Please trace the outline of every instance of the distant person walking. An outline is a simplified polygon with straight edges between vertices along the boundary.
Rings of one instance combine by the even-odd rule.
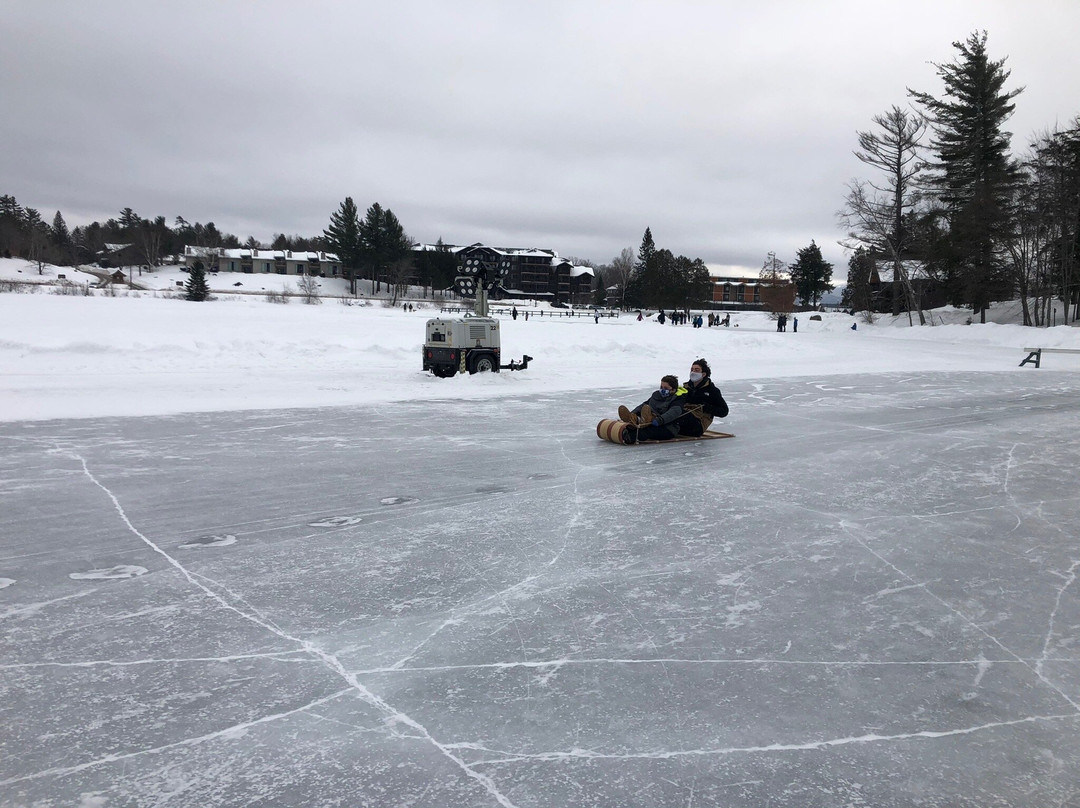
[[[793,316],[793,333],[797,333],[798,327],[798,318]]]

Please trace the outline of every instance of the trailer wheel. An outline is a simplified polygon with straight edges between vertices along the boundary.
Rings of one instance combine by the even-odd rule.
[[[487,372],[491,372],[495,370],[497,366],[493,355],[489,353],[481,353],[470,359],[470,373]]]

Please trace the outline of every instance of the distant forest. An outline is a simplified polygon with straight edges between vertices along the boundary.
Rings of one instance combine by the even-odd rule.
[[[0,256],[19,257],[38,263],[65,266],[97,263],[108,266],[113,245],[131,245],[124,253],[149,269],[160,265],[170,257],[182,254],[186,246],[213,248],[247,248],[304,251],[326,251],[338,254],[345,266],[345,276],[354,285],[361,272],[380,288],[383,282],[401,289],[408,279],[432,288],[446,288],[453,282],[457,267],[456,258],[438,241],[432,250],[413,252],[412,242],[393,213],[376,203],[369,207],[361,220],[353,206],[352,239],[344,238],[336,226],[340,223],[340,211],[330,215],[330,226],[318,237],[277,234],[268,246],[249,236],[243,243],[236,235],[219,230],[214,223],[191,222],[177,215],[171,227],[164,216],[142,218],[129,207],[120,211],[119,217],[69,229],[60,210],[55,212],[51,224],[45,221],[38,210],[20,205],[13,195],[1,195],[0,200]]]
[[[120,217],[69,229],[61,212],[57,209],[50,223],[44,219],[38,210],[20,205],[13,195],[1,195],[0,200],[0,255],[65,266],[95,262],[108,244],[130,244],[138,250],[142,262],[148,266],[158,266],[168,256],[182,253],[186,245],[233,248],[246,247],[304,250],[325,250],[322,238],[276,235],[271,245],[260,244],[252,236],[242,243],[236,235],[220,231],[214,223],[190,222],[178,215],[170,227],[165,217],[142,218],[129,207],[120,211]]]

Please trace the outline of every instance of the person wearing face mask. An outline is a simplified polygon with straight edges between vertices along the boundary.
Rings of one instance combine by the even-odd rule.
[[[648,400],[631,410],[624,406],[619,406],[619,419],[637,428],[625,430],[624,437],[632,438],[631,442],[638,440],[667,440],[678,434],[674,424],[682,414],[681,408],[676,405],[681,391],[677,377],[666,374],[661,380],[659,389],[653,392]]]
[[[691,367],[690,376],[673,405],[681,408],[681,413],[674,425],[679,436],[699,437],[707,430],[715,417],[724,418],[729,414],[729,408],[720,391],[711,381],[711,371],[706,359],[696,359]]]

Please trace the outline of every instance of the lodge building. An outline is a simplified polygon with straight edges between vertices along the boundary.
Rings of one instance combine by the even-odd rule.
[[[713,287],[713,307],[735,310],[766,310],[768,301],[763,299],[763,291],[767,297],[769,289],[782,288],[794,299],[794,293],[791,280],[786,278],[774,280],[740,277],[712,277]]]

